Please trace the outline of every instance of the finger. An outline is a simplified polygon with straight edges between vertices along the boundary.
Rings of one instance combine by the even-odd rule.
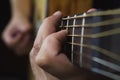
[[[51,59],[58,55],[59,52],[60,54],[61,50],[61,44],[63,44],[63,42],[66,38],[67,32],[66,30],[63,30],[52,34],[46,38],[41,47],[40,52],[39,50],[38,54],[36,58],[36,61],[39,66],[47,66],[48,65],[50,60],[48,59]]]
[[[98,9],[92,8],[88,10],[87,13],[89,13],[94,12]]]
[[[61,43],[62,45],[65,40],[68,32],[65,30],[63,30],[52,34],[46,38],[42,45],[40,50],[36,58],[36,62],[38,65],[38,66],[42,68],[46,71],[56,76],[60,76],[57,74],[61,73],[59,74],[62,75],[62,73],[67,74],[70,72],[72,67],[73,67],[73,66],[68,59],[62,52],[61,54]],[[69,72],[68,73],[64,73],[63,71]],[[65,67],[68,67],[66,70]]]
[[[55,13],[51,16],[45,19],[40,27],[40,28],[38,32],[37,36],[35,40],[33,49],[37,50],[35,51],[38,52],[43,41],[48,35],[56,31],[57,29],[58,23],[62,16],[62,13],[59,11]]]

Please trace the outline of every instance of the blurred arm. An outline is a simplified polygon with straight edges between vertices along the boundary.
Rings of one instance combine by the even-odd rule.
[[[29,0],[11,0],[12,12],[12,17],[14,15],[18,16],[17,15],[23,16],[27,18],[29,18],[31,15],[31,9],[32,5],[31,2],[33,1]]]

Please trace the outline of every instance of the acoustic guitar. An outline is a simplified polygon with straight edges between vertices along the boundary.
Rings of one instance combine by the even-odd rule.
[[[65,45],[64,46],[64,50],[66,54],[73,64],[75,64],[81,71],[82,69],[84,74],[85,73],[88,78],[88,80],[120,80],[120,35],[120,9],[114,9],[116,10],[100,11],[99,11],[91,13],[78,14],[73,16],[69,16],[62,18],[61,24],[60,27],[62,29],[66,29],[70,32],[69,33],[67,37],[67,41]],[[63,15],[69,15],[86,11],[92,7],[92,0],[86,0],[88,1],[80,0],[61,0],[57,1],[53,0],[36,0],[35,18],[35,22],[38,27],[40,24],[41,18],[42,20],[45,16],[49,16],[50,15],[57,10],[61,10],[63,13]]]
[[[69,33],[67,37],[67,42],[66,42],[64,50],[66,54],[69,58],[73,64],[82,69],[89,69],[87,70],[94,72],[95,74],[104,75],[99,79],[91,79],[94,80],[103,80],[103,78],[102,77],[106,77],[105,80],[120,80],[120,9],[115,9],[113,10],[103,11],[99,11],[91,13],[84,13],[80,15],[69,16],[62,18],[61,24],[60,27],[61,29],[65,29],[69,31]]]

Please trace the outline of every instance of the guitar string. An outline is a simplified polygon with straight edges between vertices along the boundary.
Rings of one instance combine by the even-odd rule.
[[[103,65],[112,69],[120,72],[120,66],[117,65],[108,61],[95,57],[93,57],[92,60],[96,62]],[[115,75],[117,74],[111,73]],[[92,59],[88,58],[89,59],[91,60]],[[110,78],[111,78],[111,77],[110,76]]]
[[[120,23],[120,18],[113,18],[115,19],[111,19],[99,22],[86,24],[84,26],[86,28],[101,27],[109,27],[105,25],[110,25]],[[75,29],[76,28],[78,28],[82,27],[82,25],[74,25]],[[66,28],[67,27],[72,28],[74,26],[72,25],[68,25],[70,26],[63,26]]]
[[[88,60],[90,61],[91,60],[104,66],[112,69],[113,70],[118,71],[116,72],[120,72],[120,66],[116,64],[106,60],[98,58],[99,57],[92,57],[92,60],[91,58],[84,55],[84,58]],[[93,68],[95,67],[89,67],[89,69]],[[84,64],[85,68],[87,65],[85,65],[86,63]],[[113,72],[112,74],[114,74]],[[85,57],[86,57],[87,58],[85,58]],[[80,65],[80,67],[81,67],[81,66]]]
[[[85,55],[82,56],[87,60],[91,61],[91,60],[104,66],[112,69],[113,70],[114,70],[118,72],[120,72],[120,65],[106,60],[104,59],[102,59],[98,57],[89,57]],[[84,61],[84,64],[85,68],[87,65],[85,65],[85,64],[89,64],[87,62],[85,63]],[[92,67],[91,65],[89,68]]]
[[[104,59],[102,59],[98,57],[93,56],[89,56],[83,55],[84,59],[90,61],[93,61],[100,64],[104,66],[112,69],[113,70],[117,70],[115,71],[120,72],[120,67],[119,63],[117,64]],[[86,67],[89,63],[90,66],[91,64],[90,62],[88,63],[89,62],[84,62],[84,65],[82,65]],[[93,67],[91,66],[87,67],[89,68]],[[77,55],[77,52],[76,53]],[[86,66],[86,64],[87,64],[87,65]],[[81,66],[80,65],[80,67],[81,67]]]
[[[120,9],[116,9],[114,10],[110,10],[97,12],[87,14],[86,16],[81,15],[74,17],[70,17],[69,19],[73,19],[82,18],[88,17],[101,16],[113,15],[120,14]],[[62,18],[62,20],[66,20],[69,18]]]
[[[106,70],[102,70],[102,69],[96,68],[96,69],[99,69],[100,71],[97,71],[96,73],[98,73],[108,77],[111,78],[111,77],[109,77],[108,75],[112,74],[112,75],[116,75],[116,77],[119,76],[120,76],[112,72],[109,72],[111,69],[115,71],[120,72],[120,66],[114,63],[110,62],[110,61],[106,61],[107,60],[101,59],[97,57],[92,57],[92,59],[90,57],[86,57],[87,60],[91,61],[91,60],[99,64],[103,65],[105,67],[111,68],[110,69],[106,71]],[[95,72],[95,71],[92,70],[95,69],[95,67],[89,67],[89,69],[92,71]],[[106,75],[104,75],[104,72],[108,72]],[[100,73],[101,72],[101,70],[104,71],[103,73]],[[113,79],[113,76],[112,79]],[[86,66],[84,65],[86,67]],[[85,62],[84,62],[85,63]]]
[[[110,78],[114,80],[120,80],[120,76],[116,74],[114,74],[110,72],[96,68],[92,68],[91,71],[92,71],[99,74],[103,75]]]
[[[120,59],[119,58],[120,56],[107,50],[98,47],[100,47],[94,46],[93,45],[91,46],[91,45],[86,45],[86,44],[83,44],[83,47],[91,48],[95,50],[100,52],[116,60],[120,61]],[[111,63],[112,65],[109,65],[107,62],[105,66],[109,67],[109,68],[115,69],[116,67],[114,66],[115,64]],[[102,62],[101,61],[98,61],[98,63],[102,63],[103,64],[103,62],[105,62],[105,60]],[[80,46],[80,44],[74,43],[74,45],[76,44],[77,45]],[[71,44],[70,42],[69,44]],[[95,60],[92,60],[95,61]],[[72,44],[73,45],[73,44]],[[109,62],[110,63],[110,62]],[[119,67],[120,68],[120,67]]]
[[[71,45],[71,60],[73,64],[73,62],[74,54],[73,56],[74,45]],[[75,28],[73,27],[72,32],[72,35],[74,35]],[[76,21],[76,19],[74,19],[73,24],[73,26],[75,25]],[[72,37],[72,43],[74,43],[74,37]],[[76,15],[73,16],[76,17]]]
[[[82,43],[83,45],[83,41],[84,37],[83,39],[84,31],[85,19],[84,17],[82,20],[82,25],[81,34],[80,45],[81,43],[80,50],[80,65],[82,68],[82,58],[83,52],[83,48]],[[86,16],[86,13],[83,13],[83,16]]]
[[[69,44],[77,46],[83,46],[83,47],[95,50],[111,58],[120,62],[120,55],[118,55],[118,54],[113,52],[99,47],[92,45],[82,44],[82,45],[78,43],[74,43],[68,42],[66,43]]]
[[[96,36],[99,37],[103,37],[105,34],[106,36],[109,35],[120,33],[119,30],[120,32],[120,28],[116,28],[118,29],[115,29],[111,31],[111,30],[103,33],[101,34],[95,34],[92,36],[96,37]],[[79,35],[71,35],[74,36],[81,36]],[[98,35],[99,36],[97,36],[97,35]],[[84,37],[85,37],[85,36],[84,35]]]
[[[110,68],[115,70],[119,72],[120,72],[120,66],[113,63],[105,60],[103,59],[101,59],[97,57],[92,57],[92,59],[93,61],[103,65]]]
[[[110,69],[106,71],[108,71],[110,70],[111,72],[111,69],[118,72],[120,72],[120,66],[119,65],[106,60],[98,58],[99,57],[92,57],[92,59],[89,57],[84,58],[87,59],[90,61],[91,60],[106,67],[110,68]],[[94,67],[89,67],[89,69],[92,69],[96,67]],[[111,73],[115,75],[117,74]],[[84,65],[85,67],[87,66],[85,65]],[[98,69],[99,69],[99,68],[98,67]],[[105,71],[105,70],[104,69],[104,71]]]
[[[114,22],[117,23],[119,22]],[[68,25],[67,27],[69,27]],[[74,35],[73,34],[73,36],[74,36]]]
[[[102,32],[93,34],[88,34],[82,35],[76,34],[72,35],[70,34],[66,36],[73,37],[78,37],[91,38],[98,38],[112,35],[119,34],[120,34],[120,28],[115,28],[117,29],[114,29]]]

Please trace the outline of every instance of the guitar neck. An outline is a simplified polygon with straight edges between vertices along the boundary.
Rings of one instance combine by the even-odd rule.
[[[84,13],[81,15],[68,16],[62,19],[60,27],[62,28],[60,29],[65,29],[69,31],[69,33],[67,37],[67,40],[65,48],[65,52],[68,56],[72,63],[79,67],[87,68],[88,69],[99,74],[101,74],[112,79],[119,80],[120,80],[120,48],[118,44],[120,44],[119,39],[120,41],[120,9],[114,9],[116,10],[100,11],[92,13]]]

